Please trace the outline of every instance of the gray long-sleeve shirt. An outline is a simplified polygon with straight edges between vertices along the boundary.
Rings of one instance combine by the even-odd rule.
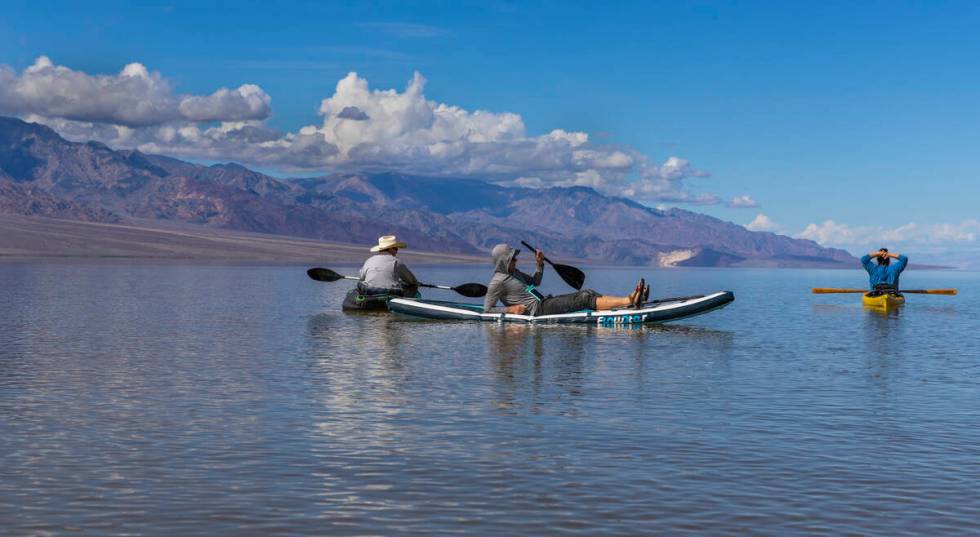
[[[540,300],[527,290],[528,285],[539,286],[543,275],[543,267],[538,267],[533,276],[516,269],[511,273],[506,272],[511,259],[517,254],[517,250],[509,249],[494,257],[495,265],[495,271],[488,286],[488,291],[485,298],[484,313],[502,313],[506,311],[506,307],[519,304],[526,307],[526,315],[537,315],[540,305]],[[498,300],[503,303],[503,307],[496,306]]]
[[[531,276],[516,269],[512,275],[498,272],[494,274],[488,286],[488,291],[485,299],[484,312],[489,313],[501,313],[505,311],[507,306],[520,304],[526,307],[525,315],[537,315],[541,303],[534,295],[527,291],[528,285],[540,285],[544,271],[540,268]],[[494,306],[498,300],[503,303],[503,307]]]
[[[410,270],[393,255],[385,254],[377,254],[367,259],[361,269],[359,275],[361,281],[368,287],[383,289],[403,289],[418,286],[418,281]]]

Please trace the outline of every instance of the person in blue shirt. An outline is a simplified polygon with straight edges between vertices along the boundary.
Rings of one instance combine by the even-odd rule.
[[[907,266],[908,260],[906,256],[889,252],[887,248],[882,248],[877,251],[864,255],[861,259],[862,264],[869,275],[870,290],[890,290],[896,293],[899,289],[899,277]],[[896,259],[895,264],[890,261]]]

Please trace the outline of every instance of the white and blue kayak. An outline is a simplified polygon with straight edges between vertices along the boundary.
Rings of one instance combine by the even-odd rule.
[[[406,298],[393,298],[388,303],[389,312],[418,319],[465,321],[503,322],[533,324],[590,324],[603,326],[653,324],[688,318],[706,313],[723,307],[734,301],[734,294],[729,291],[721,291],[714,294],[661,299],[648,302],[638,309],[623,309],[600,311],[589,310],[560,314],[534,316],[502,313],[483,313],[482,304],[464,303]]]

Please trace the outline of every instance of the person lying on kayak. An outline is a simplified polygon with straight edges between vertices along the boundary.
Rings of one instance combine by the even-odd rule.
[[[624,297],[604,296],[591,289],[585,289],[569,294],[545,297],[535,288],[542,282],[544,263],[544,254],[540,251],[535,252],[536,270],[532,276],[517,269],[517,257],[520,251],[505,244],[497,244],[492,251],[495,271],[488,286],[484,307],[484,313],[499,313],[522,314],[533,316],[566,313],[584,310],[605,310],[629,307],[637,307],[647,299],[649,292],[649,287],[642,278],[632,293]],[[498,300],[503,304],[502,308],[496,305]]]
[[[864,255],[860,261],[869,275],[870,290],[884,292],[891,291],[896,293],[899,289],[899,277],[907,266],[908,260],[906,256],[889,252],[887,248],[881,248],[877,251]],[[897,259],[896,263],[891,263],[891,259]]]
[[[399,249],[407,247],[406,243],[398,241],[394,235],[380,237],[376,246],[372,247],[369,251],[377,253],[365,261],[359,273],[358,289],[365,295],[389,295],[413,297],[417,294],[418,282],[413,273],[396,257]]]

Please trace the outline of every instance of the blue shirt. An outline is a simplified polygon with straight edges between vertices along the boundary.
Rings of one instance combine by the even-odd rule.
[[[873,290],[876,284],[888,284],[897,289],[899,288],[899,277],[902,272],[907,266],[908,260],[905,255],[899,255],[897,260],[893,261],[888,265],[880,265],[873,261],[871,255],[865,255],[861,258],[861,262],[868,273],[870,277],[870,288]]]

